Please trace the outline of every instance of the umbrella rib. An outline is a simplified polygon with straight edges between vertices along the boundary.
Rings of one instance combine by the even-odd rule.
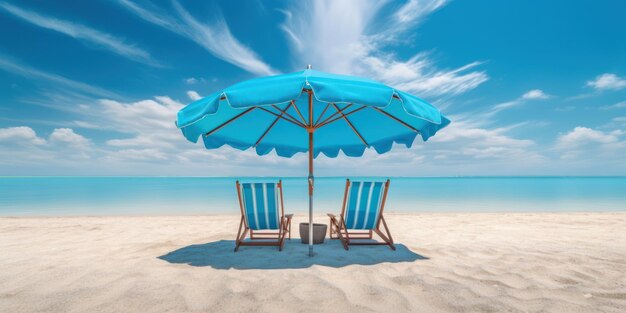
[[[369,147],[369,145],[367,142],[358,131],[346,116],[346,115],[342,112],[339,113],[343,116],[342,117],[352,129],[355,133],[361,140],[365,145],[367,147]],[[333,105],[338,112],[339,112],[339,109],[336,104],[333,103]],[[351,112],[354,113],[354,112],[355,111]]]
[[[313,125],[317,127],[318,124],[320,120],[323,116],[327,110],[330,106],[330,103],[327,103],[326,107],[323,110]]]
[[[224,127],[233,122],[242,116],[248,113],[256,108],[257,107],[252,107],[250,108],[249,108],[243,112],[237,115],[218,126],[210,131],[204,134],[204,137],[207,137]]]
[[[293,120],[284,116],[282,116],[265,108],[261,107],[257,107],[260,109],[266,112],[283,119],[300,127],[306,128],[307,127],[296,120]],[[287,115],[287,113],[284,114]]]
[[[271,105],[280,112],[285,113],[283,114],[297,122],[298,121],[297,118],[296,118],[285,111],[281,110],[280,108],[275,105]],[[295,108],[295,103],[290,102],[290,105],[293,104]],[[306,123],[301,124],[303,125]]]
[[[318,124],[317,128],[328,125],[329,124],[343,118],[343,116],[338,116],[340,117],[336,117],[331,120],[328,120],[322,123]],[[344,114],[346,117],[352,114],[362,110],[366,108],[366,106],[362,106],[360,107]]]
[[[307,124],[306,120],[305,119],[302,114],[293,100],[290,102],[292,103],[294,108],[298,114],[301,119],[303,124]]]
[[[281,118],[282,116],[285,112],[293,103],[291,103],[283,110],[278,110],[281,112],[280,114],[271,124],[264,132],[254,145],[254,147],[257,147],[258,145],[264,138],[274,126]]]
[[[396,121],[415,132],[419,133],[419,130],[389,113],[384,111],[381,109],[376,107],[372,107],[372,108],[381,113]]]
[[[321,122],[320,121],[320,125],[322,125],[329,121],[330,120],[334,117],[339,114],[353,105],[352,102],[345,107],[341,109],[338,109],[338,111],[332,114]],[[336,108],[338,107],[334,104],[336,103],[330,103]]]

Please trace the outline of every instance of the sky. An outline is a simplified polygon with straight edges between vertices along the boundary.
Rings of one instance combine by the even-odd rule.
[[[303,70],[310,63],[317,70],[368,77],[423,98],[438,107],[453,123],[427,142],[416,142],[411,149],[398,145],[382,156],[368,150],[362,158],[316,158],[317,175],[408,176],[556,175],[626,175],[626,25],[624,1],[471,1],[421,0],[391,1],[348,0],[328,1],[187,1],[105,0],[60,2],[0,0],[0,175],[57,176],[112,175],[127,176],[305,176],[306,156],[302,154],[290,159],[224,147],[213,151],[186,141],[174,124],[177,111],[192,101],[240,81],[263,76]]]

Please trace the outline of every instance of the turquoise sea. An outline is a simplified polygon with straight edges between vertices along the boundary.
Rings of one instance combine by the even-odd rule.
[[[231,178],[171,177],[0,177],[0,216],[22,216],[26,215],[45,216],[70,215],[145,215],[208,214],[239,213],[236,195],[235,181],[258,181],[275,180],[279,178]],[[418,178],[392,177],[386,210],[400,212],[519,212],[541,211],[552,212],[577,211],[626,211],[626,177],[446,177]],[[315,209],[317,213],[339,212],[346,178],[316,177]],[[289,212],[304,213],[307,209],[307,178],[291,177],[283,179],[284,185],[285,207]],[[354,180],[381,179],[385,178],[358,178]]]

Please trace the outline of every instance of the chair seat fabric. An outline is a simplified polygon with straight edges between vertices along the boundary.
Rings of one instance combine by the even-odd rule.
[[[279,197],[278,188],[276,183],[242,183],[240,188],[244,210],[244,214],[248,227],[253,230],[275,230],[279,229],[280,211],[278,197]]]
[[[344,217],[347,229],[351,229],[370,230],[375,228],[379,217],[383,200],[384,186],[384,182],[351,182],[348,191],[347,205]]]

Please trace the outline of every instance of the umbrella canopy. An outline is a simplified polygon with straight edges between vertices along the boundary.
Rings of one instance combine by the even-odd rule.
[[[341,150],[346,156],[360,157],[368,147],[379,153],[389,152],[394,142],[410,147],[418,134],[425,141],[451,122],[437,108],[419,98],[372,80],[356,77],[331,74],[309,69],[304,71],[249,80],[234,85],[191,103],[179,111],[176,124],[189,141],[196,143],[201,136],[207,150],[227,145],[242,150],[254,148],[259,155],[265,155],[274,150],[278,156],[290,157],[299,152],[309,152],[309,186],[310,204],[309,217],[312,224],[313,159],[321,153],[334,159]]]

